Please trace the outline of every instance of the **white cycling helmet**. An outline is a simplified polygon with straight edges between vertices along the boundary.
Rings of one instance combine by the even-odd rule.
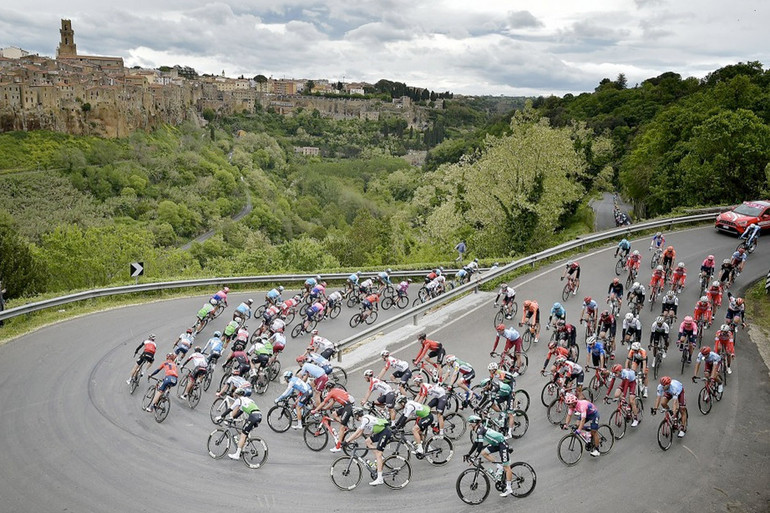
[[[625,315],[625,320],[630,321],[634,319],[633,313],[629,312]]]
[[[716,280],[712,282],[712,286],[718,287],[720,285],[719,281],[716,281]]]
[[[491,362],[488,366],[488,370],[490,371],[494,371],[498,370],[498,364],[495,362]]]
[[[656,268],[656,270],[661,271],[665,270],[664,269],[662,265],[658,265]]]
[[[385,350],[381,351],[380,356],[383,358],[385,358],[389,357],[390,354],[388,350]]]
[[[633,351],[637,351],[641,350],[641,345],[639,342],[635,342],[631,344],[631,350]]]
[[[685,267],[685,266],[684,262],[679,262],[678,265],[678,267],[683,267],[681,268]]]
[[[721,331],[729,331],[730,329],[729,325],[725,324],[722,324],[720,328]]]
[[[701,296],[700,299],[701,302],[707,302],[708,300],[707,296],[703,295],[705,296]]]
[[[638,250],[634,250],[633,253],[633,255],[638,256],[640,255],[640,252]]]
[[[637,281],[638,282],[634,282],[632,286],[633,289],[636,289],[640,287],[640,283]]]

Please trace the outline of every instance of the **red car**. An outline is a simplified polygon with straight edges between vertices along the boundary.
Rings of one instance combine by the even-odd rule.
[[[770,230],[770,201],[752,201],[743,203],[730,211],[719,214],[716,219],[715,224],[716,229],[741,235],[750,224],[755,223],[759,225],[763,231]]]

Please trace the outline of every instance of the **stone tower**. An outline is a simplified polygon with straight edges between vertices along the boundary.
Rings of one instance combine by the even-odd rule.
[[[71,27],[71,20],[66,19],[62,19],[60,33],[61,36],[60,43],[57,49],[57,57],[73,57],[77,55],[76,45],[74,41],[74,32]]]

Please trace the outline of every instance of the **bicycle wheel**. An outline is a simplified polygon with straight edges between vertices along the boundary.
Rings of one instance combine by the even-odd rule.
[[[522,350],[521,355],[520,364],[518,369],[518,373],[521,375],[525,374],[528,367],[528,356],[526,352]]]
[[[333,366],[330,378],[335,382],[343,387],[347,386],[348,378],[347,373],[342,367],[338,366]]]
[[[598,379],[596,375],[594,375],[589,382],[588,388],[589,394],[592,398],[591,400],[593,401],[593,397],[599,396],[603,386],[602,382]]]
[[[459,498],[465,503],[471,505],[477,505],[483,503],[488,496],[490,491],[490,484],[489,479],[485,472],[477,468],[470,468],[463,471],[458,477],[456,483],[456,492]]]
[[[193,385],[193,387],[189,395],[187,401],[190,408],[192,409],[196,408],[200,401],[202,392],[200,384]]]
[[[290,309],[287,313],[284,318],[284,321],[286,325],[290,325],[294,320],[296,315],[296,312],[292,309]]]
[[[139,378],[137,373],[137,376],[135,376],[131,378],[129,386],[130,394],[131,396],[135,392],[138,387],[139,383]]]
[[[627,421],[623,413],[619,410],[615,410],[610,417],[610,425],[615,436],[618,440],[622,439],[626,432],[627,426]]]
[[[526,433],[528,429],[529,423],[528,417],[526,413],[521,410],[514,410],[513,413],[514,417],[513,424],[510,429],[511,429],[511,437],[515,439],[522,438]]]
[[[387,296],[385,297],[384,297],[381,303],[383,309],[387,310],[394,306],[395,303],[392,297],[388,296]]]
[[[143,397],[141,406],[144,411],[148,406],[149,407],[153,400],[156,389],[154,385],[151,385]]]
[[[372,310],[368,316],[366,317],[365,322],[368,325],[370,325],[377,321],[378,315],[378,311],[376,310]]]
[[[599,438],[599,443],[598,450],[602,455],[609,453],[614,445],[615,438],[614,433],[610,425],[606,424],[600,424],[597,431]]]
[[[513,301],[512,304],[510,314],[509,314],[511,319],[515,318],[517,314],[518,310],[518,303],[515,301]]]
[[[267,420],[268,424],[273,431],[281,433],[286,431],[290,428],[293,418],[291,412],[288,407],[281,405],[275,405],[268,411]]]
[[[514,402],[515,408],[522,411],[527,412],[530,404],[530,397],[527,391],[523,389],[519,389],[515,391],[514,398]]]
[[[698,406],[700,411],[703,415],[707,415],[711,410],[713,401],[711,396],[708,390],[706,384],[701,390],[698,396]]]
[[[433,465],[438,466],[444,465],[452,458],[453,452],[453,445],[451,440],[446,437],[430,437],[425,444],[425,457],[427,461]]]
[[[270,381],[275,381],[280,374],[281,370],[281,361],[276,358],[270,365],[268,368],[268,372]]]
[[[323,450],[326,446],[328,442],[329,436],[325,426],[318,420],[313,419],[307,422],[304,429],[303,436],[305,443],[309,449],[317,452]]]
[[[329,311],[329,315],[328,313],[330,319],[334,319],[338,317],[341,312],[341,305],[338,303],[334,305],[334,307]]]
[[[407,307],[409,303],[409,297],[405,295],[401,295],[403,296],[399,296],[395,303],[396,305],[399,309],[403,309]]]
[[[670,424],[664,419],[660,424],[657,433],[657,440],[660,447],[663,451],[667,451],[671,447],[673,440],[673,431]]]
[[[291,334],[292,338],[296,338],[299,337],[303,330],[303,326],[301,322],[300,324],[295,325],[291,332]]]
[[[362,314],[358,313],[352,316],[349,322],[349,326],[352,328],[356,328],[361,322],[361,315]]]
[[[578,463],[582,457],[583,453],[583,443],[575,433],[571,433],[564,436],[557,445],[557,456],[561,462],[568,466],[572,466]]]
[[[726,387],[728,378],[726,354],[723,350],[721,353],[722,361],[720,365],[720,369],[719,373],[722,380],[722,384]],[[721,395],[716,400],[721,400]]]
[[[569,283],[566,283],[562,291],[562,299],[565,303],[568,300],[571,294]]]
[[[659,261],[659,255],[656,251],[653,255],[650,260],[650,269],[655,269]]]
[[[430,294],[427,288],[423,287],[419,289],[418,294],[418,299],[423,303],[430,299]]]
[[[383,479],[386,485],[387,486],[392,489],[402,489],[407,486],[411,478],[411,465],[407,460],[399,456],[393,456],[386,458],[383,462]]]
[[[221,416],[224,412],[227,406],[224,398],[220,397],[215,399],[210,408],[210,417],[213,423],[215,421],[216,417]]]
[[[525,352],[529,350],[531,346],[532,342],[533,336],[529,329],[527,328],[522,336],[522,350]]]
[[[625,267],[625,263],[622,258],[616,261],[615,268],[615,273],[617,276],[621,275]]]
[[[268,448],[266,442],[260,438],[255,436],[256,437],[249,437],[246,442],[241,453],[241,458],[249,469],[257,469],[264,465],[268,457]]]
[[[550,422],[555,425],[562,424],[566,418],[567,410],[568,409],[565,402],[558,397],[556,397],[549,406],[547,410],[547,417]]]
[[[688,351],[686,347],[681,350],[681,374],[684,374],[685,365],[686,365],[688,358]]]
[[[411,455],[410,447],[408,446],[406,442],[401,439],[392,438],[383,451],[383,457],[387,457],[392,455],[396,455],[400,456],[405,459],[409,460]]]
[[[267,390],[269,386],[270,381],[266,369],[259,372],[254,384],[254,389],[255,393],[259,395],[263,395]]]
[[[511,483],[512,494],[516,497],[525,497],[531,494],[536,485],[537,477],[535,471],[528,463],[522,462],[516,462],[510,465],[513,475],[513,479]]]
[[[453,413],[444,417],[444,433],[447,438],[454,441],[458,440],[463,436],[467,429],[467,422],[464,416],[459,413]]]
[[[496,326],[503,323],[504,319],[505,319],[504,310],[501,308],[496,314],[493,320],[493,326],[497,327]]]
[[[170,401],[166,395],[162,395],[159,400],[155,408],[154,412],[154,416],[157,423],[162,423],[167,417],[169,413],[171,405]]]
[[[203,383],[202,383],[204,391],[208,391],[210,387],[212,380],[213,376],[214,368],[212,365],[207,371],[204,377]]]
[[[361,481],[363,471],[360,463],[356,460],[349,457],[340,457],[332,463],[330,470],[330,476],[332,481],[340,490],[347,491],[353,490]]]
[[[557,396],[558,392],[558,387],[553,381],[549,381],[551,382],[546,383],[541,392],[541,401],[544,407],[548,407]]]
[[[210,433],[207,443],[207,447],[209,456],[215,459],[219,459],[228,453],[231,443],[231,437],[228,430],[223,428],[218,428]]]
[[[185,391],[186,390],[189,378],[189,373],[188,373],[179,381],[176,387],[176,394],[178,398],[181,398]]]

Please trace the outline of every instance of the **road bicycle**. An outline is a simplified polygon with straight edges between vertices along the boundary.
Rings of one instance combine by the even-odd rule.
[[[500,306],[494,317],[493,322],[493,326],[496,326],[500,324],[504,324],[505,320],[514,318],[517,314],[518,310],[518,305],[515,300],[506,304],[504,303]]]
[[[652,311],[655,303],[662,290],[661,286],[657,281],[652,287],[650,293],[649,300],[650,311]]]
[[[634,282],[635,282],[638,275],[638,271],[635,266],[632,265],[629,270],[629,273],[626,282],[626,288],[627,290],[631,288]]]
[[[525,411],[518,409],[514,409],[510,411],[505,410],[497,411],[491,408],[493,402],[488,399],[481,403],[475,411],[482,419],[483,425],[496,431],[503,434],[507,439],[509,428],[511,433],[510,438],[517,439],[522,438],[528,430],[529,424],[529,418]],[[513,426],[508,426],[508,415],[511,412],[513,416]],[[471,430],[469,434],[472,443],[474,440],[474,434]]]
[[[270,408],[267,415],[267,423],[272,430],[280,433],[288,431],[292,424],[297,422],[297,414],[292,400],[296,401],[296,397],[293,394],[288,397],[283,399]],[[303,403],[301,411],[303,422],[309,414],[311,407]]]
[[[680,374],[684,374],[684,370],[686,365],[690,362],[691,358],[690,349],[695,347],[695,336],[689,336],[685,334],[678,342],[678,349],[680,350],[681,354],[680,362],[681,366],[681,370]]]
[[[682,418],[681,417],[682,407],[680,406],[677,410],[675,417],[673,414],[671,409],[666,408],[664,417],[659,426],[657,432],[657,440],[660,447],[663,451],[667,451],[672,445],[674,437],[674,433],[683,430]]]
[[[526,352],[522,350],[520,353],[520,362],[517,368],[515,356],[509,352],[499,353],[489,353],[492,358],[500,357],[499,366],[508,372],[514,373],[516,372],[520,375],[525,374],[528,368],[528,356]]]
[[[378,312],[375,308],[370,310],[362,310],[352,316],[349,322],[350,328],[355,328],[362,323],[369,325],[373,324],[377,320],[378,316]]]
[[[162,393],[153,411],[154,417],[157,423],[162,423],[167,417],[170,411],[171,403],[168,396],[171,387],[167,387]],[[154,398],[156,392],[161,382],[160,379],[153,377],[148,377],[148,380],[152,380],[157,383],[150,385],[142,401],[142,409],[145,410],[150,406]]]
[[[350,455],[341,457],[335,460],[330,467],[330,476],[332,481],[340,490],[347,491],[355,489],[361,480],[365,470],[369,472],[370,476],[373,480],[377,478],[377,470],[375,462],[362,458],[369,450],[365,447],[356,447],[350,450]],[[408,461],[399,455],[392,455],[384,459],[382,476],[386,487],[393,489],[402,489],[408,485],[411,479],[411,467]]]
[[[525,327],[522,334],[522,350],[525,352],[529,351],[532,343],[536,340],[536,327],[531,320],[528,320],[524,323],[519,323],[519,327]]]
[[[335,302],[334,304],[325,309],[324,318],[334,319],[338,317],[341,312],[341,302]]]
[[[610,305],[610,311],[611,315],[616,316],[620,313],[621,305],[620,301],[617,296],[613,294],[609,299],[608,297],[608,302]]]
[[[589,338],[595,335],[596,318],[594,314],[589,314],[589,317],[586,319],[580,319],[579,323],[581,324],[585,323],[586,327],[585,331],[584,340],[587,342]]]
[[[757,246],[758,236],[754,236],[748,241],[744,240],[736,247],[736,251],[743,249],[750,254],[753,253]]]
[[[409,304],[409,299],[407,294],[399,290],[396,296],[387,296],[383,298],[381,302],[383,309],[387,310],[396,305],[400,310],[406,308]]]
[[[440,382],[440,378],[442,377],[441,366],[437,363],[425,360],[421,360],[415,367],[411,369],[412,376],[420,375],[423,377],[423,381],[427,383],[436,383]],[[419,394],[420,388],[419,386],[415,384],[413,380],[410,380],[406,386],[409,391],[415,396]]]
[[[269,367],[261,365],[257,359],[253,357],[252,361],[252,365],[247,379],[251,382],[254,392],[259,395],[263,395],[267,390],[270,384]]]
[[[570,296],[575,295],[579,289],[579,284],[575,278],[571,276],[569,276],[565,285],[562,291],[562,300],[566,302]]]
[[[661,340],[663,337],[663,335],[654,335],[652,344],[648,345],[648,349],[651,349],[653,353],[652,367],[653,373],[653,377],[657,380],[659,373],[663,360],[663,350],[660,346]]]
[[[192,388],[186,398],[189,408],[194,409],[199,404],[202,392],[201,389],[201,380],[195,380]],[[187,386],[191,378],[192,370],[186,370],[185,375],[177,385],[177,398],[184,400],[182,397],[186,391]]]
[[[703,381],[705,382],[703,387],[698,394],[698,404],[700,412],[704,415],[707,415],[711,411],[714,400],[721,401],[723,394],[724,393],[719,391],[719,386],[715,378],[697,378],[696,381]]]
[[[135,392],[139,385],[140,380],[143,374],[140,367],[135,374],[130,377],[129,387],[129,391],[131,395]]]
[[[341,443],[337,430],[332,426],[333,418],[326,413],[327,412],[308,415],[303,432],[303,438],[308,448],[317,452],[322,450],[326,447],[331,434],[335,446]],[[349,454],[347,444],[345,444],[345,454]]]
[[[422,440],[420,444],[417,444],[412,433],[412,429],[416,422],[416,419],[409,419],[402,429],[394,430],[392,438],[383,451],[383,456],[397,455],[407,460],[413,455],[418,459],[424,459],[433,466],[440,466],[444,465],[450,461],[454,453],[452,440],[447,437],[437,436],[427,433],[423,430],[421,436]]]
[[[660,264],[662,256],[663,250],[660,248],[656,248],[651,258],[650,263],[650,269],[654,269]]]
[[[610,373],[606,368],[586,366],[584,370],[593,370],[595,371],[588,384],[588,386],[583,388],[586,391],[590,401],[593,402],[602,395],[602,390],[604,390],[604,396],[608,393],[609,384],[612,378]]]
[[[708,272],[702,271],[700,274],[700,282],[699,296],[705,295],[708,289],[712,279],[714,271],[712,267]]]
[[[495,470],[484,465],[480,456],[476,456],[467,460],[471,467],[461,472],[456,481],[456,493],[463,502],[470,505],[477,505],[483,503],[488,496],[491,488],[490,479],[494,482],[495,489],[503,493],[506,489],[506,475],[501,465]],[[512,495],[516,497],[525,497],[531,494],[536,486],[537,478],[535,470],[528,463],[519,461],[509,464],[514,478],[511,483]]]
[[[630,403],[626,400],[625,395],[621,395],[618,401],[618,405],[616,409],[610,416],[609,424],[617,440],[622,439],[626,432],[628,423],[633,422],[633,410]],[[636,405],[638,414],[637,419],[640,423],[644,409],[643,400],[635,395],[634,400]],[[612,401],[607,396],[604,403],[608,404]]]
[[[297,338],[310,333],[317,325],[317,320],[313,319],[309,320],[306,319],[305,321],[294,326],[291,332],[292,338]]]
[[[216,398],[213,402],[210,408],[210,418],[212,422],[216,424],[216,418],[223,416],[225,411],[232,410],[235,399],[232,395],[225,395],[224,396]]]
[[[568,466],[572,466],[578,463],[582,458],[584,451],[592,450],[591,433],[587,431],[578,432],[577,426],[571,426],[571,432],[563,437],[557,444],[557,455],[560,461]],[[599,438],[599,444],[596,448],[601,455],[609,453],[614,444],[615,436],[611,427],[607,424],[599,424],[597,431]]]
[[[629,306],[631,313],[633,313],[635,317],[638,317],[643,307],[643,301],[641,300],[634,293],[629,300]]]
[[[231,446],[236,447],[240,436],[242,433],[242,429],[236,426],[236,421],[229,419],[225,419],[221,421],[224,427],[219,427],[210,433],[207,443],[208,454],[215,459],[219,459],[229,452]],[[248,435],[244,446],[241,452],[240,458],[246,465],[249,469],[257,469],[262,467],[266,463],[268,456],[268,447],[265,441],[254,433],[253,429]]]
[[[550,380],[544,385],[540,395],[543,406],[547,408],[558,395],[560,389],[563,385],[564,379],[559,375],[552,375]]]
[[[615,275],[620,276],[626,268],[627,266],[627,256],[623,254],[621,254],[618,258],[615,265]]]

